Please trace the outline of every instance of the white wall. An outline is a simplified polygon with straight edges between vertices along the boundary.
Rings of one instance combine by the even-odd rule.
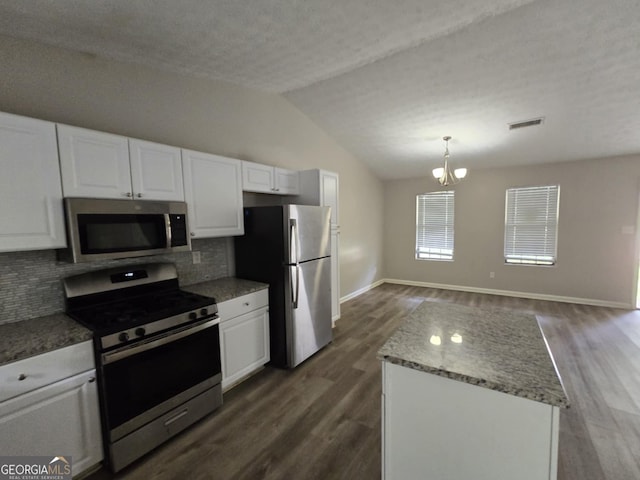
[[[468,178],[456,187],[456,242],[454,263],[419,261],[414,259],[415,195],[436,189],[431,178],[381,182],[359,161],[344,150],[282,96],[268,94],[223,83],[159,71],[0,36],[0,110],[244,159],[296,169],[322,168],[340,173],[341,217],[341,296],[345,296],[384,277],[421,282],[588,299],[631,304],[634,279],[636,235],[622,234],[622,227],[636,225],[640,171],[640,156],[539,166],[471,171]],[[503,240],[504,192],[507,187],[555,183],[561,185],[558,265],[548,268],[504,265],[502,256]],[[495,279],[489,279],[489,271],[497,272]]]
[[[339,173],[341,205],[341,296],[367,286],[382,277],[382,225],[383,185],[364,164],[345,151],[282,96],[264,93],[220,82],[185,76],[107,60],[26,41],[0,36],[0,111],[4,111],[238,158],[296,169],[321,168]]]
[[[472,170],[464,181],[456,185],[454,262],[415,260],[415,200],[417,194],[439,190],[432,177],[385,182],[385,257],[386,276],[395,279],[466,287],[470,289],[489,289],[592,300],[616,304],[635,305],[634,280],[638,267],[636,255],[637,234],[622,233],[626,226],[637,232],[640,174],[640,156],[616,158],[534,166]],[[560,184],[560,200],[557,266],[547,267],[504,265],[503,254],[505,190],[510,187],[541,185]],[[495,279],[488,278],[491,271],[495,272]]]

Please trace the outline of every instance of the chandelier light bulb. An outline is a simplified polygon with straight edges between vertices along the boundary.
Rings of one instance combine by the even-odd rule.
[[[454,170],[454,174],[456,178],[461,179],[465,178],[467,174],[467,168],[458,168]]]

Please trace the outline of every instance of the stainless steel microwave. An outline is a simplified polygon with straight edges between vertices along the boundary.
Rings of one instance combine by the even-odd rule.
[[[84,198],[67,198],[64,199],[69,248],[61,257],[67,257],[75,263],[97,260],[125,258],[185,251],[191,251],[191,244],[187,220],[187,207],[185,202],[152,201],[123,199],[119,200]]]

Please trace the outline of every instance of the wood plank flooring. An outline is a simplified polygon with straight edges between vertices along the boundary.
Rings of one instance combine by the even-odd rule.
[[[546,335],[572,405],[561,412],[558,480],[640,480],[640,312],[388,284],[384,284],[342,305],[342,316],[335,329],[333,343],[291,372],[268,367],[225,394],[222,408],[114,477],[102,470],[92,475],[89,480],[116,478],[139,479],[208,479],[221,480],[294,479],[298,480],[329,479],[371,480],[380,478],[381,450],[380,400],[381,388],[380,362],[376,358],[376,352],[406,315],[424,300],[484,307],[500,307],[537,314]]]

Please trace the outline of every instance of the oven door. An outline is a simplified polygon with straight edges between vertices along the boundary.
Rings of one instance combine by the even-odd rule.
[[[110,441],[114,442],[165,413],[221,382],[221,369],[219,345],[219,320],[216,316],[203,322],[153,337],[143,342],[102,354],[101,383],[104,415]]]

